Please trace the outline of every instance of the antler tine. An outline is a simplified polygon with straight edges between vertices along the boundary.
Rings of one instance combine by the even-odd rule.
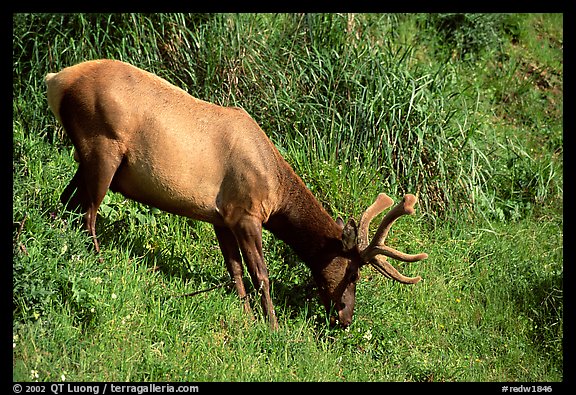
[[[405,215],[412,215],[415,211],[413,207],[417,201],[416,195],[408,194],[404,196],[403,200],[399,203],[391,210],[386,214],[374,236],[370,245],[372,247],[379,245],[383,245],[386,238],[390,229],[393,224],[400,216]]]
[[[378,245],[373,247],[366,251],[364,258],[367,261],[369,261],[378,255],[383,255],[399,260],[407,262],[414,262],[422,260],[428,258],[428,254],[424,253],[416,254],[407,254],[385,245]]]
[[[386,258],[384,257],[375,256],[370,260],[370,264],[378,271],[385,276],[389,278],[405,284],[415,284],[421,280],[421,276],[413,277],[407,277],[398,272],[391,264],[387,262]]]
[[[370,244],[368,244],[368,226],[371,219],[385,208],[392,206],[392,200],[384,194],[378,196],[376,202],[366,210],[361,219],[358,234],[358,244],[361,256],[364,262],[369,263],[378,271],[385,276],[405,284],[415,284],[421,280],[421,276],[413,277],[407,277],[403,275],[388,262],[386,257],[390,257],[398,260],[409,262],[419,261],[428,257],[427,253],[413,254],[406,254],[384,244],[386,238],[392,225],[400,216],[413,214],[417,198],[413,195],[409,194],[405,195],[402,201],[386,214]],[[381,200],[380,204],[377,203]]]
[[[361,216],[358,231],[358,246],[361,251],[365,250],[369,243],[368,231],[371,220],[383,211],[388,208],[392,206],[393,200],[384,193],[380,193],[375,200],[371,206],[369,206]]]

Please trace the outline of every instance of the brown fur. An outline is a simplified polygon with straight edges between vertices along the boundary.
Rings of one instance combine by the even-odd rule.
[[[247,297],[243,282],[242,257],[257,290],[261,290],[262,305],[272,327],[278,326],[269,292],[268,274],[262,251],[262,225],[290,244],[311,269],[326,308],[335,306],[342,324],[348,325],[352,318],[358,269],[363,263],[357,249],[342,244],[343,232],[353,232],[345,239],[356,239],[356,228],[344,227],[332,219],[312,195],[254,120],[243,109],[223,107],[197,99],[155,75],[120,61],[96,60],[82,63],[47,75],[46,80],[49,106],[73,142],[79,164],[77,172],[62,194],[61,200],[73,208],[81,208],[85,214],[85,226],[92,236],[97,252],[99,247],[95,231],[96,212],[108,188],[127,197],[171,213],[213,223],[228,270],[233,279],[240,297]],[[251,308],[246,300],[246,311]]]

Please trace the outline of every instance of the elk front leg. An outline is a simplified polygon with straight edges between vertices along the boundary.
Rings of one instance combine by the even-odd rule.
[[[262,247],[262,225],[260,221],[253,217],[244,217],[237,222],[233,228],[233,231],[243,256],[253,283],[255,287],[261,294],[261,301],[263,310],[265,315],[268,319],[271,327],[274,331],[278,328],[278,324],[270,294],[270,286],[267,268],[264,261]]]
[[[226,264],[229,273],[234,282],[235,288],[240,298],[244,300],[244,310],[250,317],[254,318],[243,282],[243,274],[242,259],[238,245],[238,244],[234,235],[228,228],[214,226],[216,236]]]

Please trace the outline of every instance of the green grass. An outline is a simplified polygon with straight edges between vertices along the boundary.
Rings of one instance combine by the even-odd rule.
[[[563,381],[563,149],[562,122],[563,28],[561,15],[344,14],[138,15],[51,15],[15,14],[14,18],[13,63],[13,380],[24,381],[254,381]],[[66,66],[99,56],[125,60],[154,72],[203,99],[247,109],[331,214],[357,218],[380,191],[398,200],[404,193],[416,193],[420,199],[416,216],[400,219],[389,236],[389,243],[410,253],[425,251],[431,256],[424,262],[398,265],[406,275],[420,275],[425,279],[413,287],[391,282],[368,267],[362,270],[353,324],[346,330],[329,327],[308,270],[289,247],[265,232],[264,246],[280,328],[272,333],[261,316],[257,293],[249,286],[257,321],[247,318],[233,289],[226,286],[191,297],[179,296],[229,281],[211,225],[163,213],[109,192],[99,212],[97,228],[104,262],[98,260],[76,214],[64,212],[58,197],[76,170],[71,145],[47,107],[43,76]]]

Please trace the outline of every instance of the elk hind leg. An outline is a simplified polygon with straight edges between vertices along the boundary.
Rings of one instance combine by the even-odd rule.
[[[83,201],[87,200],[82,195],[82,188],[79,188],[80,183],[82,178],[82,172],[79,166],[74,176],[62,193],[60,197],[60,200],[67,210],[72,211],[76,211],[81,209],[85,212],[86,207],[83,207]]]
[[[122,160],[122,154],[115,149],[113,144],[96,146],[86,155],[80,155],[80,163],[78,171],[77,188],[76,194],[72,196],[72,200],[77,196],[81,201],[81,206],[85,212],[84,217],[84,223],[87,230],[92,237],[96,251],[99,253],[100,249],[96,234],[95,224],[96,224],[97,211],[103,199]]]

